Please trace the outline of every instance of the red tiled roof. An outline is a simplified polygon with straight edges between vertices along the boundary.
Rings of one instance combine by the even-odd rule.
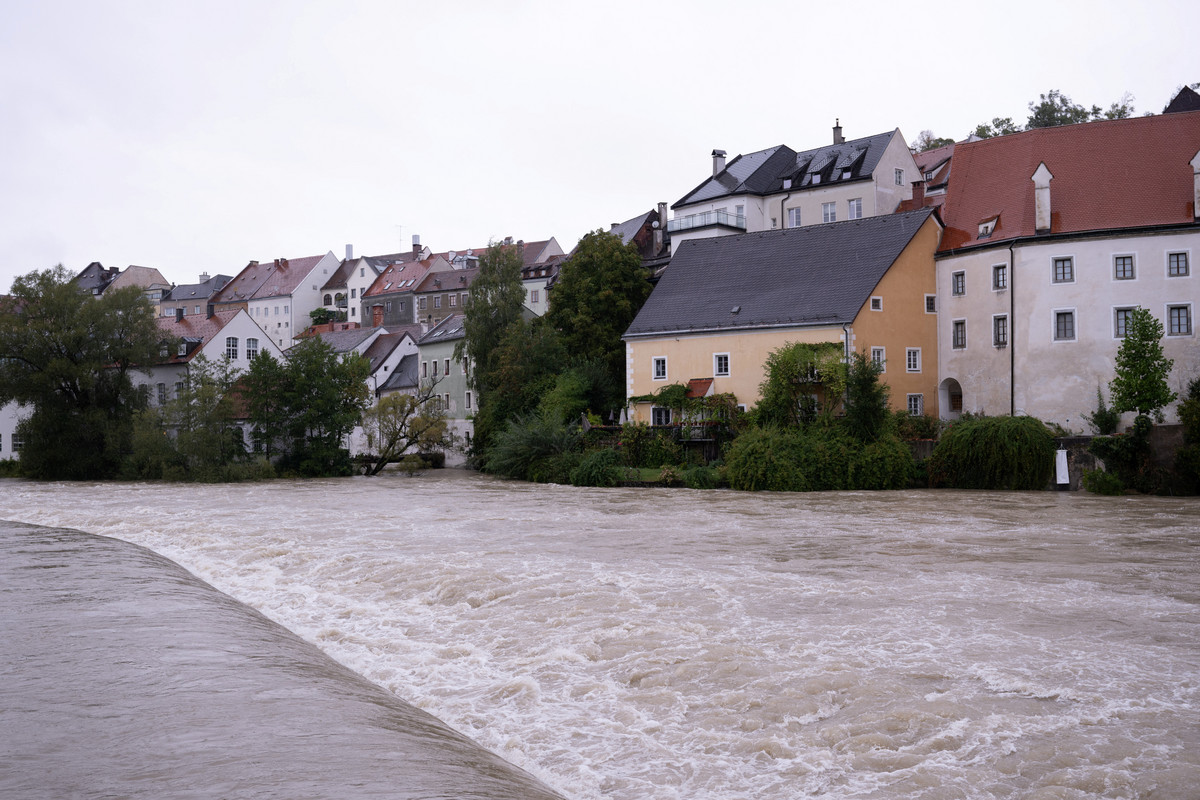
[[[216,311],[211,317],[203,314],[185,315],[182,320],[177,322],[174,315],[156,317],[156,323],[159,329],[170,337],[199,339],[202,346],[211,340],[233,319],[240,313],[241,309]],[[196,347],[185,356],[179,356],[173,351],[164,363],[172,364],[188,362],[200,352],[200,347]]]
[[[913,158],[922,174],[942,164],[951,158],[954,152],[955,143],[913,154]]]
[[[480,272],[478,268],[470,268],[468,269],[458,269],[428,273],[413,289],[417,293],[422,293],[468,289]]]
[[[383,270],[368,289],[362,294],[364,298],[403,291],[410,292],[415,291],[417,284],[426,276],[436,260],[436,255],[421,261],[402,263],[397,263],[390,265]],[[402,287],[408,280],[413,282]]]
[[[702,398],[707,396],[714,382],[714,378],[705,378],[703,379],[690,379],[688,383],[688,387],[687,398],[694,399]]]
[[[213,298],[213,302],[220,303],[244,302],[249,300],[288,295],[292,294],[295,289],[325,256],[321,255],[294,259],[283,258],[259,263],[251,262]]]
[[[1200,112],[1175,114],[1088,123],[1030,131],[956,145],[953,160],[954,179],[950,182],[943,212],[946,227],[940,250],[944,251],[1036,234],[1033,174],[1043,161],[1051,174],[1051,233],[1066,233],[1194,223],[1192,161],[1200,149]],[[978,240],[978,223],[999,214],[999,221],[989,239]]]

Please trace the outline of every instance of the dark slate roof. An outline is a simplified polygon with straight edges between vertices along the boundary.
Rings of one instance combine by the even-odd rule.
[[[232,276],[219,274],[213,276],[204,282],[193,284],[179,285],[174,287],[163,296],[163,301],[191,301],[210,298],[232,280]]]
[[[1186,112],[1200,110],[1200,95],[1189,87],[1185,86],[1181,90],[1167,106],[1164,110],[1163,114]]]
[[[418,354],[414,353],[403,356],[395,369],[384,383],[379,386],[378,392],[396,391],[415,388],[419,385],[418,369],[419,359]]]
[[[419,344],[424,345],[447,341],[453,341],[465,337],[462,314],[452,314],[441,321],[420,338]]]
[[[344,330],[323,331],[315,335],[337,353],[348,353],[353,351],[364,341],[376,332],[376,328],[360,328]]]
[[[820,186],[870,179],[896,130],[798,152],[784,145],[735,157],[719,175],[707,179],[676,203],[673,208],[740,194],[766,195],[786,191],[799,191],[813,186],[813,174],[820,175]],[[793,182],[789,189],[783,189],[785,179]],[[843,178],[846,169],[851,173]]]
[[[629,337],[661,335],[669,333],[762,328],[837,325],[852,322],[881,278],[934,211],[925,209],[828,224],[684,241],[672,256],[670,265],[624,336]]]
[[[654,213],[653,210],[644,213],[634,218],[618,224],[613,224],[609,232],[617,236],[626,244],[630,243],[646,223],[650,215]]]

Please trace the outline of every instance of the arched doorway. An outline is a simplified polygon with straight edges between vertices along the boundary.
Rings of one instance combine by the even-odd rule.
[[[939,384],[939,400],[940,418],[953,420],[960,418],[963,408],[963,389],[957,380],[953,378],[946,378]]]

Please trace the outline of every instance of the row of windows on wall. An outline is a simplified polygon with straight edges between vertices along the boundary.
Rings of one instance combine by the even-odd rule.
[[[165,317],[172,316],[175,314],[175,308],[163,306],[161,315]],[[194,305],[192,314],[198,314],[202,313],[202,305]],[[185,314],[187,313],[187,307],[185,304],[184,306],[180,306]]]
[[[450,375],[451,367],[451,359],[447,358],[440,361],[436,359],[429,361],[421,361],[421,378],[444,376]],[[439,373],[439,365],[445,365],[441,367],[443,372]]]
[[[459,304],[465,305],[467,297],[467,292],[445,295],[448,299],[448,307],[452,308]],[[433,301],[432,306],[435,310],[443,307],[443,295],[436,295],[432,299]],[[428,297],[420,297],[418,300],[418,310],[427,310],[427,306]]]
[[[256,306],[254,309],[254,316],[258,317],[260,316],[264,317],[271,316],[271,308],[263,306]],[[288,315],[289,311],[289,306],[285,305],[281,307],[283,315]],[[274,306],[274,316],[280,316],[280,306]]]
[[[1166,306],[1166,322],[1163,329],[1167,336],[1190,336],[1193,332],[1192,304],[1180,304]],[[1052,328],[1053,341],[1074,341],[1077,337],[1076,309],[1061,309],[1053,311]],[[992,344],[996,347],[1006,347],[1009,342],[1009,332],[1008,315],[993,315],[992,320]],[[1112,336],[1119,339],[1127,335],[1128,326],[1134,307],[1113,308]],[[952,324],[952,348],[964,350],[967,346],[967,320],[954,320]]]
[[[1056,283],[1074,283],[1076,276],[1074,256],[1052,257],[1051,264],[1051,282]],[[1136,280],[1137,274],[1136,254],[1119,254],[1112,257],[1112,280]],[[1189,252],[1168,252],[1166,256],[1165,268],[1167,277],[1190,277]],[[991,290],[1006,290],[1009,284],[1008,265],[999,263],[991,268]],[[966,271],[956,271],[951,274],[951,292],[953,296],[962,296],[966,294]]]
[[[239,356],[239,337],[226,337],[226,343],[225,356],[230,360],[236,360]],[[259,340],[256,338],[246,338],[246,360],[252,360],[259,354]]]
[[[731,373],[730,353],[713,353],[713,377],[729,377]],[[668,379],[667,356],[657,356],[652,358],[652,379],[656,381],[664,381]]]
[[[862,218],[863,214],[862,198],[853,198],[846,201],[847,211],[847,219],[852,220]],[[822,203],[822,223],[837,222],[837,201]],[[802,216],[801,207],[787,209],[787,226],[791,228],[800,227],[802,223]]]
[[[905,370],[909,373],[920,373],[922,369],[922,347],[910,347],[905,349]],[[881,373],[886,373],[887,358],[886,353],[886,347],[874,346],[870,348],[872,361],[880,368]]]

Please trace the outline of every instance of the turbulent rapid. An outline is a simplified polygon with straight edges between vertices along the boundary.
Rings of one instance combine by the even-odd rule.
[[[725,800],[729,798],[1191,798],[1200,779],[1200,505],[1193,500],[1044,493],[891,492],[794,495],[680,490],[588,489],[508,483],[458,470],[420,476],[222,486],[123,484],[39,484],[0,480],[0,518],[101,534],[149,547],[314,644],[361,676],[436,717],[569,798]]]

